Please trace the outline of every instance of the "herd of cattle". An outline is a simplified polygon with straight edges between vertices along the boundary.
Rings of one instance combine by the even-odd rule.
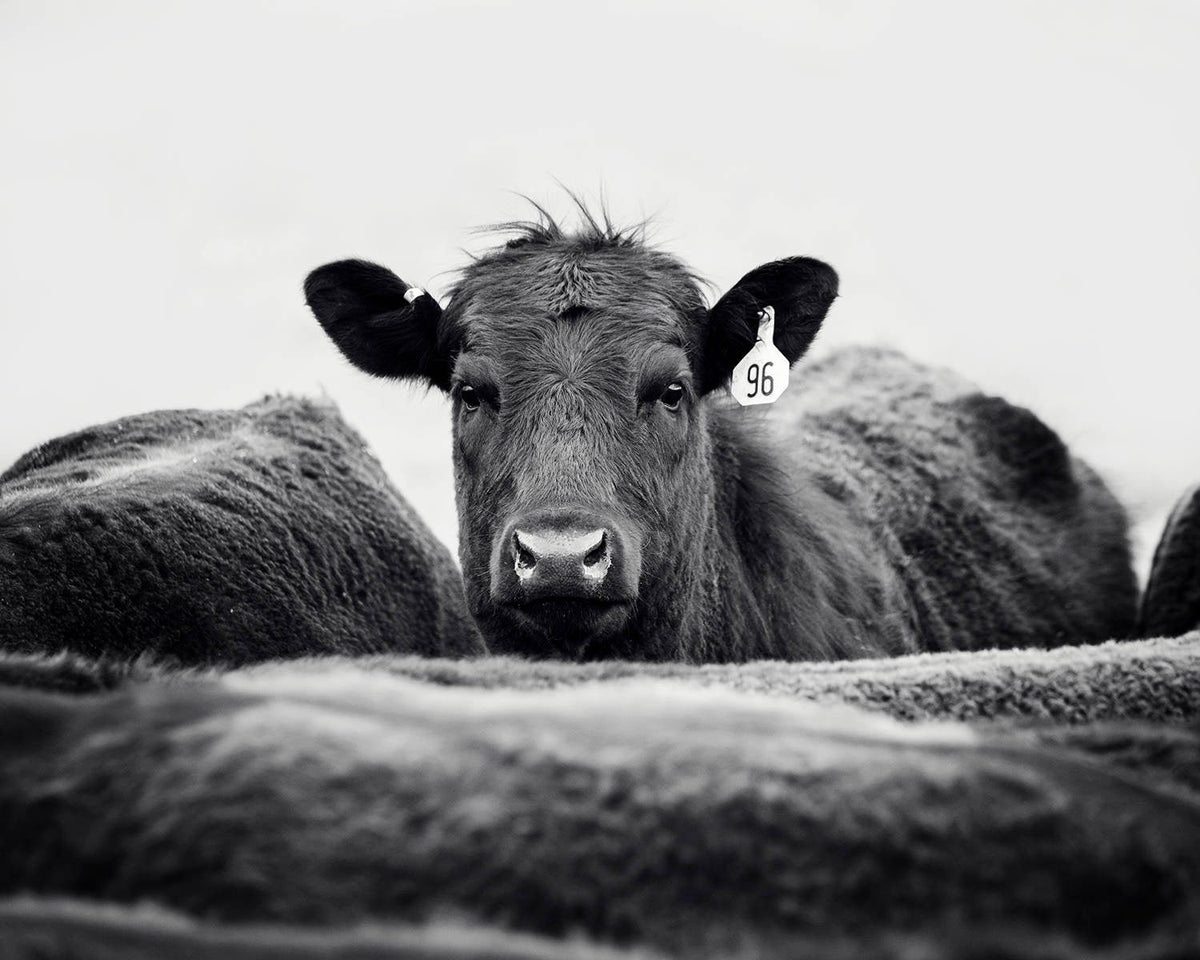
[[[1193,955],[1200,894],[1199,738],[1186,728],[1200,712],[1200,662],[1192,637],[1085,645],[1200,626],[1200,491],[1186,495],[1168,525],[1140,614],[1123,507],[1035,414],[885,349],[848,350],[803,366],[777,404],[738,408],[724,389],[749,356],[802,357],[837,293],[837,275],[822,262],[798,257],[753,269],[709,309],[686,267],[631,235],[587,219],[574,235],[543,219],[463,270],[446,307],[378,265],[343,260],[312,272],[305,293],[318,320],[351,363],[376,376],[419,379],[451,395],[461,563],[431,534],[332,404],[272,396],[235,411],[163,411],[116,421],[43,443],[0,476],[0,958],[329,955],[332,943],[299,926],[356,924],[371,956],[559,957],[561,943],[498,948],[515,928],[557,938],[569,933],[686,956],[1095,956],[1093,945],[1152,944],[1162,957]],[[61,897],[164,906],[206,922],[285,926],[209,928],[173,914],[108,912]],[[899,720],[982,718],[1031,723],[1022,731]],[[960,653],[826,666],[776,662],[891,657],[930,650]],[[753,375],[755,392],[776,386],[763,361]],[[449,943],[421,925],[457,922]],[[708,689],[709,683],[777,694],[772,698]],[[541,659],[672,663],[542,664]],[[590,683],[637,674],[639,687]]]
[[[345,260],[313,271],[304,289],[317,319],[349,360],[374,376],[421,379],[452,397],[461,571],[396,491],[362,441],[328,404],[272,397],[235,412],[168,411],[133,417],[49,441],[0,475],[0,642],[7,651],[72,651],[129,658],[145,654],[189,664],[235,664],[307,654],[399,651],[448,657],[491,651],[552,658],[714,661],[842,659],[935,650],[1089,643],[1136,633],[1137,599],[1124,511],[1097,476],[1032,413],[887,350],[850,350],[805,367],[772,412],[734,406],[720,389],[754,340],[765,307],[775,314],[774,344],[791,363],[807,351],[838,291],[833,269],[808,257],[777,261],[750,272],[709,309],[694,276],[677,259],[595,221],[573,235],[544,220],[464,269],[444,311],[431,296],[372,263]]]

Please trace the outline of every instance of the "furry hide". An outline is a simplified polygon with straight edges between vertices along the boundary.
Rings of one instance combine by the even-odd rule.
[[[974,650],[1013,646],[1053,646],[1128,637],[1133,634],[1137,596],[1127,540],[1125,511],[1097,475],[1069,452],[1059,436],[1028,410],[983,393],[953,372],[921,365],[893,350],[845,350],[797,372],[802,385],[793,402],[780,402],[773,425],[780,443],[792,443],[815,485],[841,503],[871,532],[882,563],[901,577],[911,610],[917,650]]]
[[[959,724],[905,724],[865,711],[650,680],[537,691],[442,688],[340,661],[234,671],[220,678],[130,685],[114,693],[84,697],[0,689],[0,847],[7,857],[0,892],[100,898],[122,903],[153,900],[205,921],[332,925],[379,921],[423,924],[444,916],[557,938],[570,933],[687,956],[791,956],[813,942],[933,935],[950,928],[1023,934],[1029,943],[1101,948],[1186,934],[1200,909],[1200,795],[1162,759],[1162,731],[1131,723],[1093,729],[1092,740],[1046,745],[1035,731],[984,732]],[[1185,769],[1200,755],[1200,733],[1179,727],[1169,746]]]
[[[1200,484],[1196,484],[1181,497],[1168,519],[1155,553],[1140,611],[1140,630],[1147,636],[1172,635],[1200,628]]]
[[[158,960],[180,958],[191,960],[652,960],[663,956],[643,948],[615,949],[578,939],[548,939],[465,923],[439,922],[428,925],[369,924],[318,930],[297,926],[227,925],[198,922],[174,912],[147,906],[131,908],[60,899],[21,898],[0,901],[0,960]],[[888,933],[792,938],[793,956],[827,960],[1174,960],[1200,954],[1200,935],[1186,930],[1163,929],[1110,946],[1092,947],[1081,939],[1026,930],[951,925],[932,931],[895,931]]]
[[[24,456],[0,477],[0,650],[45,651],[65,648],[85,654],[130,658],[146,653],[187,663],[234,664],[317,653],[372,653],[392,650],[434,655],[480,653],[482,644],[466,610],[459,574],[451,556],[398,494],[365,444],[330,404],[275,396],[234,411],[161,411],[119,420],[47,442]]]
[[[571,233],[540,211],[540,223],[507,225],[517,236],[465,265],[444,309],[382,266],[352,259],[313,270],[305,286],[313,313],[348,360],[370,374],[424,382],[451,395],[460,562],[469,606],[491,652],[563,659],[706,662],[848,659],[938,650],[1099,642],[1134,634],[1137,593],[1122,508],[1104,485],[1038,417],[951,374],[882,349],[851,350],[793,371],[794,384],[766,416],[736,407],[722,388],[758,335],[760,313],[770,306],[779,365],[796,363],[814,339],[839,288],[834,269],[810,257],[789,257],[754,268],[708,309],[696,276],[678,259],[580,208],[582,227]],[[522,534],[577,544],[550,563],[522,544]]]
[[[372,924],[329,930],[282,926],[200,924],[178,913],[146,905],[134,908],[67,900],[23,897],[0,901],[0,960],[277,960],[654,960],[648,951],[618,951],[579,941],[564,941],[518,934],[496,928],[446,921],[425,925]]]
[[[624,662],[573,664],[494,657],[455,661],[411,656],[377,656],[344,660],[323,657],[245,668],[255,674],[321,672],[341,666],[411,678],[439,685],[534,690],[634,679],[668,679],[694,686],[721,687],[803,701],[852,704],[904,720],[955,719],[959,720],[1048,721],[1071,724],[1134,719],[1179,725],[1200,720],[1200,636],[1200,632],[1178,637],[1041,650],[999,650],[914,655],[885,659],[816,664],[771,662],[729,665],[644,664]],[[88,659],[64,652],[54,656],[0,655],[0,684],[67,693],[99,692],[150,680],[182,680],[214,676],[211,672],[182,671],[144,658],[133,663],[113,658]]]

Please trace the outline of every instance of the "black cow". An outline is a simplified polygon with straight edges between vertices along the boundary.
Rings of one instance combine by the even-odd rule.
[[[232,411],[160,411],[119,420],[47,442],[21,458],[0,477],[0,650],[33,652],[64,649],[121,660],[147,654],[185,663],[232,664],[309,654],[399,651],[436,655],[481,653],[483,646],[464,603],[460,578],[450,555],[398,494],[365,444],[329,404],[276,396]]]
[[[644,948],[628,957],[1194,957],[1200,901],[1200,806],[1193,791],[1200,762],[1200,733],[1170,725],[1096,724],[998,734],[957,724],[909,725],[863,711],[642,679],[552,691],[455,689],[392,675],[387,663],[316,662],[256,666],[213,679],[133,684],[116,693],[79,698],[0,687],[0,953],[8,959],[4,898],[20,893],[124,904],[158,904],[210,922],[278,925],[259,957],[293,957],[291,924],[344,930],[394,922],[484,924],[552,936],[590,937]],[[85,947],[54,954],[51,920],[35,957],[105,957]],[[383,957],[378,949],[326,946],[324,958]],[[166,942],[153,956],[205,956],[184,943]],[[1024,947],[1004,950],[990,938],[1006,931]],[[431,942],[422,957],[455,956]],[[557,956],[580,957],[571,942]]]
[[[464,268],[445,307],[382,267],[356,259],[332,263],[310,273],[305,289],[309,306],[347,359],[371,374],[424,381],[452,395],[461,559],[469,605],[492,651],[559,657],[670,660],[825,659],[931,650],[1089,642],[1130,633],[1137,603],[1124,512],[1093,472],[1070,455],[1057,435],[1026,410],[986,395],[946,371],[929,370],[890,351],[853,351],[811,367],[769,418],[732,406],[723,388],[754,342],[766,307],[775,314],[774,343],[791,364],[807,352],[837,292],[837,276],[827,264],[802,256],[755,268],[709,308],[694,274],[676,258],[646,245],[639,231],[618,231],[584,212],[580,229],[570,234],[543,213],[538,222],[509,225],[513,239]]]

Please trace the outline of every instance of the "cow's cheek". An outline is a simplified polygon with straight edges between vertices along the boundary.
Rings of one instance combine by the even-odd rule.
[[[507,461],[502,455],[503,442],[499,425],[493,420],[477,419],[485,414],[481,413],[467,421],[461,418],[455,423],[454,440],[454,462],[456,502],[459,519],[460,561],[469,594],[475,591],[481,600],[490,590],[490,564],[491,550],[497,527],[508,508],[504,491],[512,485],[504,482]]]
[[[679,417],[660,411],[655,418],[648,418],[639,425],[626,448],[629,452],[623,472],[622,501],[641,535],[644,562],[649,565],[651,575],[657,562],[667,562],[673,546],[680,543],[681,529],[695,514],[690,501],[700,493],[697,478],[703,475],[704,454],[702,429],[694,413],[690,411]]]

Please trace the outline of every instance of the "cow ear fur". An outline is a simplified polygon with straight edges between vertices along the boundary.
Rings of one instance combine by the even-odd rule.
[[[376,376],[392,378],[422,378],[443,390],[450,389],[450,367],[438,351],[438,326],[442,310],[432,295],[422,292],[409,300],[406,296],[412,288],[388,269],[363,260],[343,260],[320,267],[308,274],[304,287],[307,303],[325,331],[348,360],[361,370]]]
[[[794,257],[768,263],[748,273],[711,308],[707,322],[703,361],[702,392],[708,392],[724,384],[756,340],[761,309],[769,305],[775,310],[775,344],[792,364],[807,351],[837,293],[838,277],[834,269],[817,259]]]

